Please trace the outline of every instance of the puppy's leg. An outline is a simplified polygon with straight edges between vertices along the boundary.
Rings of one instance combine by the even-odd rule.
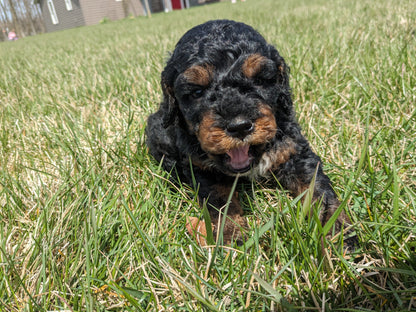
[[[199,192],[198,194],[201,204],[206,204],[209,212],[213,229],[214,238],[218,238],[219,231],[223,220],[226,217],[223,232],[223,243],[229,245],[232,241],[242,244],[243,235],[241,230],[247,228],[247,224],[246,220],[243,216],[243,211],[239,201],[237,192],[232,192],[232,184],[230,181],[222,182],[224,181],[218,182],[214,180],[207,179],[207,175],[205,174],[198,179],[198,175],[195,175],[196,180],[199,185]],[[231,195],[230,201],[228,201]]]
[[[225,244],[229,244],[233,241],[236,241],[239,245],[242,244],[243,235],[241,229],[247,228],[246,220],[243,216],[243,211],[239,201],[237,192],[233,193],[228,206],[227,214],[225,216],[226,205],[232,191],[232,187],[228,185],[222,185],[218,184],[212,186],[210,194],[208,197],[207,202],[209,209],[211,220],[214,227],[214,235],[216,235],[221,225],[223,218],[226,217],[223,233],[223,240]]]
[[[281,185],[290,191],[294,196],[298,196],[309,188],[315,174],[316,174],[313,196],[313,201],[316,202],[322,201],[322,209],[319,216],[322,225],[325,225],[338,208],[340,203],[331,185],[330,179],[324,174],[321,163],[320,158],[309,149],[308,149],[302,153],[294,155],[289,161],[279,167],[279,170],[275,173]],[[335,231],[338,232],[342,231],[345,227],[351,224],[350,220],[343,210],[342,210],[335,223]]]

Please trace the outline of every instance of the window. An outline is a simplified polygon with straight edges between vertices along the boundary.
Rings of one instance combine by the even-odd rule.
[[[66,9],[69,11],[72,11],[73,10],[72,1],[73,0],[65,0]]]
[[[55,25],[59,23],[58,19],[53,2],[53,0],[47,0],[47,4],[50,14],[52,23]]]

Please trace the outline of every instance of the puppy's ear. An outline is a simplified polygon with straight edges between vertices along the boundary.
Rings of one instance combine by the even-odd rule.
[[[274,48],[274,50],[272,54],[272,58],[276,65],[277,69],[277,80],[278,84],[279,84],[285,88],[289,88],[289,75],[290,71],[289,67],[285,62],[284,60]]]
[[[273,46],[270,46],[271,52],[271,58],[276,65],[277,73],[277,84],[279,87],[279,93],[277,101],[279,108],[284,110],[285,114],[289,116],[293,116],[294,114],[293,107],[291,90],[289,82],[289,78],[290,68],[285,62],[283,58]]]
[[[162,72],[162,87],[164,99],[161,105],[163,112],[163,122],[162,124],[165,129],[170,125],[174,123],[176,118],[178,114],[178,107],[176,99],[174,93],[173,86],[168,82],[166,71]]]

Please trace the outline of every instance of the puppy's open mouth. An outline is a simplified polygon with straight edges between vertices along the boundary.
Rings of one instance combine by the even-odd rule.
[[[232,170],[236,172],[245,172],[249,170],[251,166],[250,166],[253,159],[253,157],[249,154],[249,150],[250,146],[248,145],[243,145],[243,146],[236,148],[232,149],[225,153],[228,155],[229,159],[227,163]]]

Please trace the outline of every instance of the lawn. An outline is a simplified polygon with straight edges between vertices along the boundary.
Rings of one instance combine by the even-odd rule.
[[[0,311],[377,311],[416,311],[416,9],[413,1],[325,0],[248,0],[234,4],[224,2],[167,14],[154,14],[151,19],[142,17],[36,36],[0,44]],[[278,189],[268,189],[254,182],[241,194],[250,228],[250,241],[241,247],[223,246],[202,248],[186,233],[187,216],[202,217],[194,191],[185,185],[173,186],[165,173],[149,156],[145,145],[144,130],[148,114],[156,110],[161,99],[160,74],[169,52],[187,29],[204,21],[218,17],[244,21],[260,31],[282,54],[291,68],[291,83],[296,110],[305,135],[324,162],[325,169],[354,224],[359,242],[355,251],[345,254],[339,244],[325,240],[323,250],[316,220],[301,218],[302,204]]]

